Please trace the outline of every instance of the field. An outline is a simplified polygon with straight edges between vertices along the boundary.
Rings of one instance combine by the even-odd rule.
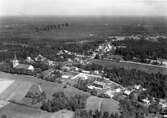
[[[18,99],[22,98],[22,94],[28,93],[23,89],[27,88],[26,90],[30,88],[31,87],[26,87],[31,85],[28,84],[33,83],[35,86],[35,84],[39,84],[44,92],[46,92],[47,98],[47,99],[51,99],[53,94],[57,92],[64,92],[66,96],[70,96],[68,97],[78,94],[82,95],[84,94],[88,96],[90,96],[89,93],[84,92],[72,87],[68,86],[64,87],[64,85],[56,83],[44,81],[31,76],[21,75],[12,74],[1,72],[0,73],[2,80],[6,80],[4,84],[6,85],[5,87],[11,83],[8,82],[14,82],[12,81],[16,80],[15,85],[13,90],[17,90],[15,91],[17,92],[12,92],[11,86],[2,94],[3,96],[4,97],[4,95],[8,95],[9,93],[9,91],[13,98],[13,96],[13,95],[17,94],[17,96],[14,96],[15,97],[19,98]],[[43,118],[53,116],[51,117],[56,117],[60,115],[59,113],[52,114],[50,113],[39,110],[40,104],[32,105],[30,100],[26,98],[22,99],[24,100],[18,101],[16,102],[19,104],[11,103],[7,104],[7,105],[0,109],[0,116],[4,114],[8,114],[6,115],[11,116],[14,118],[29,118],[29,116],[33,117],[37,117]],[[23,91],[18,90],[15,89],[20,87],[22,90]],[[4,101],[6,98],[3,98]],[[19,85],[18,86],[18,87],[15,86]],[[31,89],[30,90],[31,92]],[[20,116],[17,116],[18,115]]]
[[[104,114],[104,112],[113,113],[119,113],[119,102],[116,101],[112,99],[99,98],[94,96],[92,96],[88,98],[87,101],[86,109],[89,110],[96,111],[94,110],[99,110],[100,111],[101,110]]]
[[[48,82],[44,80],[38,79],[34,77],[30,76],[22,75],[15,75],[2,72],[0,72],[1,77],[5,79],[19,80],[19,79],[21,80],[30,82],[35,84],[39,84],[41,86],[42,90],[46,92],[47,93],[47,97],[50,98],[52,95],[53,94],[57,92],[63,91],[67,96],[72,96],[76,94],[84,94],[89,95],[89,93],[84,92],[77,89],[73,87],[68,86],[64,87],[64,85],[52,82]]]

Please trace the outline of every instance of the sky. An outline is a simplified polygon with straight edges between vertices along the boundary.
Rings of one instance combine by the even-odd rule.
[[[84,15],[89,16],[167,16],[167,0],[0,0],[0,16],[4,15],[6,16],[15,15],[19,16],[26,15],[54,15],[58,16],[75,15],[80,16]]]

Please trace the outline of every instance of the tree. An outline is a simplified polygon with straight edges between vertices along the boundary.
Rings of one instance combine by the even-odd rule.
[[[70,110],[75,111],[78,109],[84,109],[85,107],[86,100],[88,96],[84,95],[77,95],[77,94],[73,96],[69,97],[68,97],[62,92],[58,92],[53,94],[53,98],[51,100],[47,100],[43,101],[42,106],[41,104],[41,109],[49,112],[54,112],[58,111],[62,109],[66,109]]]

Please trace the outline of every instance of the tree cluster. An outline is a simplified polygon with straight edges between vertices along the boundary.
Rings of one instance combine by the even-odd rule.
[[[65,22],[67,23],[59,24],[55,24],[43,26],[37,27],[35,27],[35,31],[39,32],[40,31],[49,31],[58,30],[62,28],[70,26],[69,25],[69,23]]]
[[[124,118],[146,118],[144,117],[148,116],[148,109],[142,105],[140,104],[136,101],[135,101],[128,99],[123,99],[125,100],[121,100],[120,103],[120,108],[121,114],[123,117]]]
[[[62,109],[66,109],[70,110],[75,111],[78,109],[84,109],[85,107],[87,96],[85,95],[81,95],[77,94],[73,96],[67,97],[69,96],[67,96],[62,92],[58,92],[54,94],[53,93],[53,98],[51,100],[47,100],[42,103],[41,109],[45,111],[51,112],[55,112],[60,110]]]
[[[122,55],[125,60],[133,60],[135,58],[138,60],[136,61],[142,62],[146,62],[147,64],[147,60],[145,59],[150,59],[157,60],[155,59],[160,58],[167,59],[167,40],[165,39],[159,39],[159,40],[155,42],[147,40],[145,40],[144,38],[139,40],[129,39],[123,41],[117,42],[116,41],[115,45],[124,45],[127,47],[125,48],[117,48],[115,52],[115,54],[120,55]]]

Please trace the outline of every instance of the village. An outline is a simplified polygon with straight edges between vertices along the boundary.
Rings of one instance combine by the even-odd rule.
[[[115,62],[127,62],[120,56],[113,53],[117,48],[126,48],[126,46],[115,46],[111,43],[117,39],[116,37],[112,37],[113,41],[106,41],[98,46],[96,50],[89,50],[90,55],[83,55],[68,51],[69,50],[61,50],[56,54],[59,58],[66,61],[54,61],[47,58],[40,54],[33,58],[29,56],[24,60],[18,60],[16,53],[13,57],[13,60],[10,60],[10,62],[5,62],[1,64],[1,66],[10,67],[6,69],[2,68],[1,70],[5,72],[16,74],[29,75],[39,79],[40,80],[44,80],[49,82],[58,83],[65,86],[70,86],[85,92],[93,96],[97,96],[97,99],[103,98],[107,99],[111,99],[117,103],[117,107],[119,107],[119,101],[127,98],[131,97],[138,103],[147,108],[155,104],[159,106],[162,112],[158,114],[162,115],[165,118],[167,117],[167,99],[158,99],[150,96],[138,97],[141,93],[147,90],[147,89],[138,84],[130,86],[124,86],[120,84],[113,81],[109,78],[104,77],[104,70],[95,68],[95,69],[89,68],[91,69],[83,69],[84,66],[97,66],[91,61],[95,59],[104,60],[109,60]],[[155,61],[160,65],[156,66],[167,68],[166,60],[161,59],[161,61],[157,60],[150,60],[149,66]],[[67,54],[73,57],[74,58],[68,58]],[[123,38],[119,40],[124,40]],[[92,110],[94,108],[89,108]],[[42,91],[40,87],[40,91]],[[138,62],[133,62],[136,63]]]

